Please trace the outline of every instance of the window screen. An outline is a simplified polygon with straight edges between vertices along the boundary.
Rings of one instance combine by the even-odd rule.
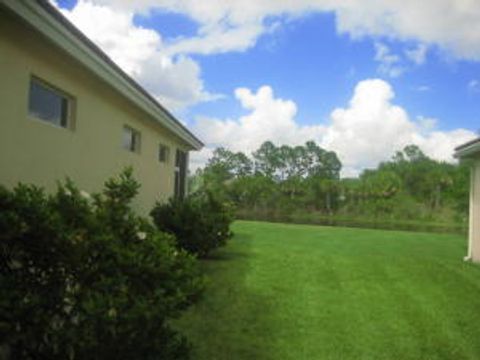
[[[130,127],[126,126],[124,126],[123,133],[122,145],[124,149],[134,152],[140,152],[140,133]]]
[[[32,79],[30,83],[29,100],[29,112],[30,116],[34,117],[61,127],[68,127],[70,101],[68,97],[55,90],[35,79]]]

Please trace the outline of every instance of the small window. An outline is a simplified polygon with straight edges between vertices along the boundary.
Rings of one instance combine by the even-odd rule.
[[[29,108],[29,115],[39,119],[53,124],[57,126],[67,128],[69,126],[72,103],[71,97],[49,86],[37,79],[32,78],[30,83],[29,100],[28,106]]]
[[[139,153],[140,151],[140,141],[141,136],[139,132],[130,127],[126,126],[124,126],[123,133],[123,148],[132,152],[136,152]]]
[[[159,159],[160,162],[167,163],[169,159],[169,147],[166,146],[161,144],[159,146],[159,151],[158,155]]]

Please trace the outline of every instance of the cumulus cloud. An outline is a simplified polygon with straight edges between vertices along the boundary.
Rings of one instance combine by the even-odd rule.
[[[326,136],[321,139],[321,144],[338,152],[346,168],[345,174],[355,174],[361,169],[374,167],[381,161],[388,159],[394,151],[400,149],[409,144],[417,144],[431,157],[438,160],[453,161],[453,153],[454,147],[475,137],[473,132],[463,129],[448,131],[435,130],[436,120],[421,117],[414,121],[403,107],[393,104],[394,92],[390,84],[380,79],[363,80],[356,86],[353,96],[348,107],[335,109],[331,115],[331,120]]]
[[[255,93],[246,88],[239,88],[235,90],[235,96],[245,110],[251,110],[248,114],[237,119],[225,119],[199,118],[194,127],[195,132],[211,146],[226,146],[236,151],[251,152],[257,148],[266,140],[271,140],[278,144],[296,144],[311,136],[318,139],[325,131],[324,126],[301,126],[295,120],[298,106],[292,101],[275,98],[272,88],[268,86],[263,86]]]
[[[255,92],[245,88],[236,89],[235,95],[243,107],[249,113],[237,119],[222,119],[200,118],[193,128],[207,142],[207,150],[197,156],[192,154],[194,166],[200,165],[215,146],[224,146],[236,151],[250,153],[266,140],[271,140],[277,144],[302,144],[309,140],[314,140],[324,148],[336,151],[344,165],[343,176],[355,176],[363,169],[375,167],[379,162],[389,159],[394,152],[409,144],[417,144],[431,157],[440,160],[451,161],[454,147],[475,137],[473,132],[463,129],[444,131],[436,129],[437,120],[423,117],[412,119],[407,111],[393,102],[395,94],[389,82],[378,79],[368,79],[358,83],[354,90],[352,98],[347,106],[334,109],[327,121],[311,126],[300,125],[296,120],[297,107],[293,101],[276,98],[270,86],[263,86]]]
[[[155,95],[160,102],[168,108],[173,109],[180,109],[184,107],[198,102],[211,101],[221,98],[221,95],[213,94],[205,91],[203,82],[201,78],[201,70],[197,62],[186,56],[179,56],[173,59],[160,53],[156,53],[142,63],[142,71],[135,77],[148,91]]]
[[[80,0],[72,10],[61,9],[62,13],[103,50],[116,63],[127,73],[137,80],[169,109],[176,110],[203,101],[213,100],[219,97],[206,91],[201,75],[201,70],[198,64],[188,56],[172,56],[166,51],[164,41],[158,32],[133,24],[134,11],[125,7],[115,8],[89,0]]]
[[[65,15],[127,72],[141,83],[167,106],[177,108],[218,98],[205,89],[200,67],[190,54],[211,54],[232,51],[243,51],[253,46],[261,35],[274,30],[275,26],[268,25],[272,17],[283,15],[290,18],[316,12],[335,12],[337,31],[354,37],[371,36],[376,39],[376,57],[380,67],[392,76],[398,76],[408,64],[420,65],[425,62],[429,47],[435,45],[460,58],[480,60],[480,7],[475,0],[380,0],[350,1],[320,0],[212,0],[208,1],[188,0],[80,0],[72,10],[62,10]],[[277,98],[270,87],[265,86],[255,91],[244,88],[236,89],[235,96],[248,113],[237,119],[199,118],[194,129],[209,145],[199,156],[204,156],[197,163],[204,161],[213,147],[220,145],[247,152],[254,150],[265,140],[272,140],[279,144],[298,144],[313,139],[322,146],[337,151],[344,164],[344,175],[352,175],[367,167],[373,167],[380,161],[387,159],[393,151],[411,143],[419,144],[431,157],[450,161],[453,147],[474,137],[473,133],[464,129],[449,131],[436,130],[435,121],[412,117],[404,108],[394,104],[394,91],[386,81],[375,79],[359,82],[348,105],[333,110],[327,120],[311,126],[300,125],[296,120],[297,107],[293,101]],[[158,32],[134,24],[134,15],[141,12],[146,16],[152,8],[187,15],[199,24],[196,36],[165,40]],[[420,45],[394,53],[385,43],[392,40],[406,40]],[[469,88],[476,88],[476,83],[472,82]],[[438,21],[438,14],[442,14],[442,21]]]
[[[221,51],[222,47],[217,46],[213,47],[204,40],[221,29],[224,34],[233,30],[237,34],[241,33],[242,41],[236,40],[239,48],[244,48],[269,28],[265,26],[266,19],[281,15],[292,17],[314,12],[332,12],[336,14],[336,24],[339,32],[349,34],[354,38],[365,36],[370,36],[401,40],[412,40],[424,44],[437,45],[459,58],[480,60],[480,7],[477,0],[374,0],[352,1],[324,0],[228,0],[211,0],[207,1],[189,0],[90,0],[96,3],[113,5],[134,11],[148,12],[150,9],[157,8],[172,12],[185,14],[200,24],[202,34],[194,39],[195,45],[187,38],[189,45],[175,45],[180,51],[205,52]],[[415,53],[410,53],[416,61],[422,62],[422,47]],[[241,31],[247,27],[251,31]]]
[[[141,71],[141,64],[155,53],[161,44],[161,37],[157,32],[139,27],[133,26],[132,21],[133,17],[133,13],[116,11],[112,8],[105,6],[101,6],[95,5],[89,2],[80,0],[72,10],[62,10],[63,14],[65,15],[91,39],[105,51],[123,70],[132,75],[138,75]]]

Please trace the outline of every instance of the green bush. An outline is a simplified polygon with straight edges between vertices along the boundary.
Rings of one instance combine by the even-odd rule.
[[[131,171],[126,171],[119,178],[108,181],[102,194],[91,196],[79,190],[70,182],[60,187],[55,195],[48,195],[40,188],[34,186],[18,185],[12,192],[0,186],[0,357],[15,359],[177,359],[188,358],[189,347],[185,339],[167,324],[197,299],[203,286],[203,279],[199,274],[195,258],[183,251],[176,249],[173,236],[158,231],[144,219],[135,215],[129,206],[139,187],[133,178]]]
[[[160,231],[164,231],[175,235],[179,248],[183,249],[200,257],[206,257],[212,250],[224,245],[231,236],[230,225],[233,220],[233,212],[230,205],[221,201],[210,192],[204,191],[190,196],[184,200],[176,199],[172,199],[166,204],[157,203],[151,214],[154,222]]]

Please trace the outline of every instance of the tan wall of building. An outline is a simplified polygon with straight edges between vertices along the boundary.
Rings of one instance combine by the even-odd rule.
[[[473,261],[480,262],[480,192],[480,159],[476,159],[472,167],[471,176],[470,206],[470,216],[469,239],[469,252],[468,256],[472,258]]]
[[[84,190],[91,192],[98,191],[106,179],[118,173],[126,166],[133,166],[135,177],[143,184],[135,205],[138,210],[146,213],[157,199],[163,200],[173,195],[174,183],[174,157],[176,148],[187,149],[187,145],[159,125],[155,124],[144,112],[134,106],[109,86],[98,79],[73,59],[57,49],[45,39],[0,9],[0,184],[11,187],[20,181],[44,186],[49,190],[54,190],[57,181],[69,176]],[[28,97],[30,80],[33,75],[71,95],[75,102],[74,129],[61,128],[28,116]],[[122,136],[124,124],[141,132],[141,149],[140,154],[130,152],[122,148]],[[160,142],[170,147],[170,155],[168,164],[158,162],[158,147]]]

